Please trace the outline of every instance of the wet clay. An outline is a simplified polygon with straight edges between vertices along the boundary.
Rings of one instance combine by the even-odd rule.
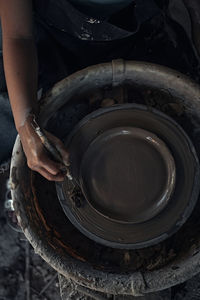
[[[196,167],[198,163],[190,145],[190,141],[179,126],[170,119],[156,111],[150,112],[143,106],[125,105],[113,107],[109,109],[96,111],[82,120],[67,139],[66,146],[69,149],[72,173],[77,182],[80,180],[80,184],[83,191],[81,207],[74,206],[74,200],[69,198],[69,189],[67,180],[62,184],[58,194],[62,206],[67,216],[78,229],[91,238],[108,246],[127,248],[140,248],[160,241],[173,233],[186,221],[196,200],[193,193],[194,177],[198,176]],[[173,158],[177,171],[176,184],[173,164]],[[171,154],[161,142],[163,139],[170,149]],[[135,180],[131,174],[135,175]],[[148,132],[144,134],[143,130]]]
[[[175,183],[175,163],[169,151],[164,143],[155,135],[150,132],[134,127],[119,127],[107,131],[97,137],[90,145],[83,157],[80,169],[80,175],[81,187],[88,201],[96,211],[115,221],[123,222],[138,223],[146,221],[158,214],[167,204],[173,190]]]

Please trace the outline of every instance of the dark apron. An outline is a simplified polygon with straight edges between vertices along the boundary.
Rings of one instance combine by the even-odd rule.
[[[159,7],[155,4],[154,0],[136,0],[125,9],[114,15],[108,20],[97,19],[86,15],[81,12],[68,1],[64,0],[35,0],[35,17],[37,29],[36,36],[37,36],[38,52],[40,71],[40,78],[39,82],[43,82],[48,87],[53,83],[77,70],[79,70],[87,66],[108,61],[117,58],[131,59],[135,55],[132,55],[133,42],[143,24],[154,17],[159,15],[161,11]]]
[[[180,71],[188,73],[188,68],[190,67],[192,77],[193,67],[197,67],[197,62],[190,38],[190,19],[187,12],[182,3],[182,0],[136,0],[130,5],[118,13],[112,16],[109,20],[99,19],[84,14],[66,0],[34,0],[34,6],[36,25],[36,33],[39,63],[39,83],[45,90],[49,88],[56,82],[70,74],[87,66],[108,61],[118,58],[148,61],[165,65],[175,68]]]

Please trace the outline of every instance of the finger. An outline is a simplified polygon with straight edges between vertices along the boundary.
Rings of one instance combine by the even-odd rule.
[[[34,170],[37,171],[39,173],[48,180],[51,181],[63,181],[64,179],[64,175],[60,173],[56,175],[53,175],[50,173],[45,169],[41,167]]]
[[[60,171],[62,169],[63,165],[52,160],[46,155],[41,158],[40,166],[45,169],[45,170],[53,175],[57,175]]]
[[[48,136],[49,139],[53,142],[57,149],[60,153],[63,159],[64,164],[68,166],[69,164],[69,154],[61,140],[56,137],[50,133],[45,131],[47,136]]]
[[[57,142],[56,147],[57,149],[60,153],[63,159],[64,164],[67,166],[68,166],[70,165],[69,160],[69,154],[68,152],[62,143],[62,142],[58,143]]]

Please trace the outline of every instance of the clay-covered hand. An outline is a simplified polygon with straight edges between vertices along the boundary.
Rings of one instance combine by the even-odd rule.
[[[28,117],[23,126],[20,127],[18,131],[20,136],[21,142],[27,159],[27,163],[30,169],[38,172],[48,180],[53,181],[64,181],[64,175],[62,171],[64,165],[68,165],[68,158],[69,156],[62,142],[57,138],[51,134],[46,131],[45,130],[45,134],[49,140],[57,149],[60,153],[63,159],[63,164],[56,162],[52,159],[42,143],[36,132],[34,130],[31,124],[32,119]]]

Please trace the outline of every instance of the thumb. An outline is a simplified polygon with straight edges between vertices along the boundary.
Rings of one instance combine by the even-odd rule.
[[[68,166],[70,165],[69,160],[69,153],[60,139],[59,139],[50,133],[46,131],[45,132],[50,141],[53,142],[54,145],[61,155],[64,163],[67,167]]]
[[[67,166],[71,165],[70,164],[69,159],[69,153],[66,149],[62,143],[61,141],[60,143],[56,143],[56,145],[55,145],[57,149],[60,153],[63,159],[64,164]]]

